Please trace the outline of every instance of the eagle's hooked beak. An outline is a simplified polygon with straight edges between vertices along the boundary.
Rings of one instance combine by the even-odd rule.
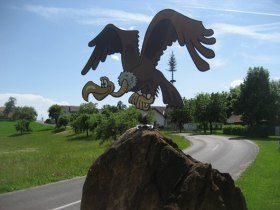
[[[121,85],[121,88],[116,92],[114,92],[115,88],[114,83],[110,81],[107,77],[102,77],[100,78],[101,84],[101,86],[98,85],[91,81],[87,82],[85,86],[83,87],[82,94],[84,100],[87,101],[88,101],[88,97],[90,93],[92,93],[95,99],[100,100],[98,101],[102,100],[109,95],[111,95],[114,97],[119,97],[126,93],[128,88],[128,84],[127,80],[124,80]]]
[[[92,93],[95,99],[99,100],[99,101],[103,99],[107,96],[114,91],[115,87],[113,82],[112,82],[106,77],[102,77],[100,78],[101,84],[101,86],[98,85],[91,81],[87,82],[85,86],[83,87],[82,94],[84,100],[87,101],[88,101],[88,97],[90,93]]]

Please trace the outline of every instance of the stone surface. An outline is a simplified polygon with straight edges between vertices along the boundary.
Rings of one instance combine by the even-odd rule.
[[[161,135],[157,130],[139,129],[130,129],[125,133],[101,156],[96,161],[91,167],[89,171],[83,187],[83,192],[81,205],[81,209],[86,210],[92,209],[95,210],[119,210],[157,210],[162,209],[169,210],[173,209],[200,210],[241,210],[246,209],[246,205],[245,200],[239,188],[235,186],[233,181],[229,174],[222,173],[212,168],[210,164],[204,164],[183,153],[171,140]]]

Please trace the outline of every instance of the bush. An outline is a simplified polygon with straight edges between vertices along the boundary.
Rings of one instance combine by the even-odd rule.
[[[246,127],[248,126],[236,125],[226,125],[224,126],[223,127],[223,134],[232,135],[246,136],[248,128]]]
[[[16,131],[20,132],[21,134],[21,135],[25,132],[29,132],[33,131],[29,128],[30,121],[24,119],[22,120],[18,120],[16,126],[15,124]]]
[[[48,124],[52,124],[52,123],[51,119],[47,118],[49,119],[46,119],[44,123]]]
[[[234,135],[244,136],[253,137],[267,137],[269,134],[269,130],[268,130],[266,125],[257,125],[251,126],[233,125],[227,125],[223,126],[223,134]]]

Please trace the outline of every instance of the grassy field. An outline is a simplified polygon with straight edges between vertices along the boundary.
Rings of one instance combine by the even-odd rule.
[[[180,136],[173,134],[175,133],[165,131],[164,133],[163,131],[163,135],[164,135],[172,139],[178,146],[181,150],[182,150],[190,146],[192,144],[188,141],[187,141],[185,137]]]
[[[258,156],[254,162],[236,182],[240,187],[245,196],[247,204],[249,210],[280,210],[280,153],[279,144],[277,138],[271,138],[267,139],[257,139],[253,141],[259,146],[260,150]]]
[[[34,132],[22,135],[18,135],[15,131],[14,122],[0,122],[0,193],[12,191],[29,187],[43,184],[60,180],[72,178],[78,176],[86,175],[88,168],[99,155],[102,154],[111,142],[106,142],[100,146],[100,141],[89,140],[80,136],[75,136],[70,132],[66,132],[55,134],[52,132],[54,127],[33,123],[30,125]]]
[[[53,126],[48,126],[36,123],[32,123],[31,126],[33,132],[28,134],[20,135],[16,132],[14,126],[15,122],[8,122],[0,121],[0,193],[23,189],[28,187],[40,185],[48,183],[80,176],[86,175],[89,167],[105,150],[112,142],[110,140],[100,145],[100,141],[95,140],[91,137],[85,138],[85,134],[79,135],[74,135],[71,130],[65,131],[57,134],[53,133]],[[172,134],[167,134],[176,142],[181,149],[185,148],[187,146],[187,142],[184,138],[177,136],[170,136]]]

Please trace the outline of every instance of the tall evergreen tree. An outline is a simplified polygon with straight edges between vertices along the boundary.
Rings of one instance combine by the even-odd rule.
[[[168,64],[169,66],[168,72],[169,71],[170,71],[172,76],[171,77],[170,83],[171,82],[172,84],[177,81],[174,79],[174,73],[177,69],[176,70],[176,65],[177,65],[175,56],[172,50],[169,60]]]

